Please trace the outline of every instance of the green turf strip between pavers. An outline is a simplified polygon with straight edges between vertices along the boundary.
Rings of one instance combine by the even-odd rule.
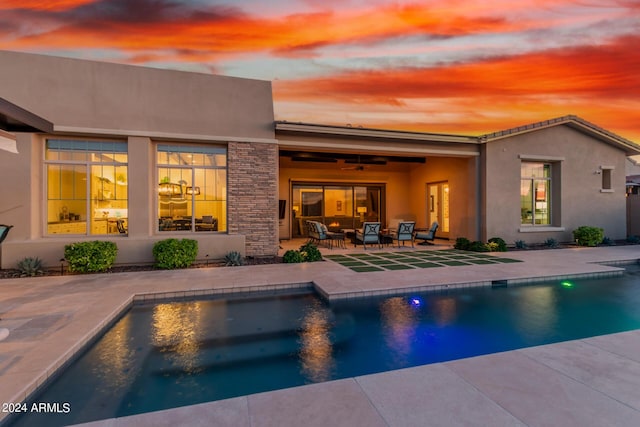
[[[363,267],[350,267],[353,271],[360,272],[367,272],[380,271],[384,271],[384,269],[373,266],[365,266]]]
[[[340,264],[347,267],[358,266],[364,266],[369,265],[369,264],[362,262],[356,261],[352,261],[350,262],[342,262],[338,263]]]
[[[388,265],[385,265],[384,268],[390,270],[397,270],[412,269],[415,267],[409,266],[411,265],[399,264],[390,265],[392,264]]]
[[[420,268],[428,268],[441,267],[445,267],[441,264],[430,262],[423,262],[421,263],[416,263],[411,265],[415,265],[413,266]]]
[[[449,261],[439,261],[440,264],[443,264],[447,266],[454,266],[473,265],[469,262],[464,262],[457,260],[453,260]]]
[[[491,259],[494,260],[492,261],[503,263],[510,263],[523,262],[523,261],[515,259],[507,258],[502,258],[496,257]]]

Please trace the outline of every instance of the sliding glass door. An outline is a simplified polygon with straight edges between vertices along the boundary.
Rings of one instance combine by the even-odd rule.
[[[384,185],[369,185],[294,183],[292,187],[292,237],[306,236],[305,221],[314,220],[322,222],[331,230],[339,230],[360,228],[365,221],[383,221],[384,209],[382,209],[384,196]]]

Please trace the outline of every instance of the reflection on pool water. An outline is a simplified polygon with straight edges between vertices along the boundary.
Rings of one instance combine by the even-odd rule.
[[[42,402],[69,402],[72,410],[67,414],[29,415],[17,421],[16,425],[63,425],[134,414],[312,383],[574,339],[640,328],[640,273],[637,269],[618,278],[567,281],[531,286],[453,290],[448,292],[356,300],[328,304],[310,293],[171,303],[135,306],[123,317],[93,346],[35,400]]]

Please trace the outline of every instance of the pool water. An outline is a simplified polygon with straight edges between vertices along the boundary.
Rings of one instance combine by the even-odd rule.
[[[527,286],[495,288],[473,288],[436,293],[354,300],[329,304],[311,293],[182,302],[135,306],[34,401],[41,402],[68,402],[72,408],[68,414],[29,414],[16,421],[17,426],[45,425],[54,426],[129,415],[341,378],[349,377],[556,342],[624,331],[640,328],[640,271],[636,268],[617,278],[569,281]]]

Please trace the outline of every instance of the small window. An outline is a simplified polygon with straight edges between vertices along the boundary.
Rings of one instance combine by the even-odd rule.
[[[613,191],[612,182],[612,173],[613,169],[614,168],[610,167],[601,166],[601,176],[602,178],[601,191],[606,192],[611,192]]]

